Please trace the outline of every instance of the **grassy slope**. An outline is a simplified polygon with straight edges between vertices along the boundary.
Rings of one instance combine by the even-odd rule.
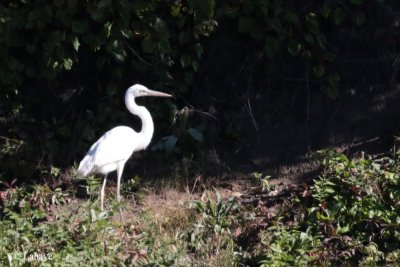
[[[233,191],[225,187],[214,190],[204,190],[202,194],[179,190],[169,187],[142,185],[138,191],[134,180],[126,182],[124,190],[126,196],[123,205],[127,222],[123,226],[119,220],[113,187],[108,192],[107,211],[100,213],[98,200],[99,180],[91,178],[83,186],[90,197],[85,199],[72,197],[78,190],[78,186],[67,192],[60,190],[52,190],[42,185],[16,187],[12,185],[2,191],[0,231],[0,262],[4,265],[64,265],[68,264],[103,265],[118,265],[205,266],[242,266],[246,265],[285,266],[315,264],[328,264],[333,261],[353,261],[374,264],[378,262],[394,262],[399,260],[400,226],[400,188],[398,180],[400,165],[397,158],[362,159],[351,160],[342,154],[324,152],[322,162],[324,171],[312,184],[286,190],[270,183],[267,177],[255,173],[252,180],[247,182],[247,188]],[[133,190],[136,199],[131,198]]]

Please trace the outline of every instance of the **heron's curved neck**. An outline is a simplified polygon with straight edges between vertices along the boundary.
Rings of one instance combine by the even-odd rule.
[[[138,116],[141,120],[142,126],[140,132],[138,133],[140,136],[142,141],[140,145],[142,146],[137,149],[145,149],[149,144],[151,140],[154,130],[154,126],[152,118],[150,113],[144,106],[140,106],[136,104],[135,99],[135,97],[129,94],[125,96],[125,103],[129,111],[133,114]]]

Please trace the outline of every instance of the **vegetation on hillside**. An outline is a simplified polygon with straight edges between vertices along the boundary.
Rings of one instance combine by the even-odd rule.
[[[283,114],[294,108],[306,123],[310,118],[310,101],[329,101],[325,99],[347,98],[347,88],[356,88],[362,97],[364,91],[386,79],[394,82],[397,67],[394,56],[398,48],[395,6],[382,0],[371,1],[353,0],[343,3],[339,1],[328,1],[317,3],[290,0],[230,1],[219,3],[213,0],[127,1],[39,1],[4,2],[0,4],[0,55],[4,62],[0,67],[0,145],[0,175],[7,178],[34,179],[50,165],[61,167],[69,166],[85,152],[90,143],[112,126],[123,123],[132,124],[131,117],[123,107],[123,92],[132,83],[143,83],[151,88],[174,93],[175,101],[158,103],[152,107],[158,130],[165,136],[154,149],[164,151],[179,158],[203,155],[204,148],[212,146],[215,139],[222,138],[239,146],[244,142],[240,127],[243,122],[243,112],[234,107],[248,102],[248,112],[272,125],[286,119]],[[217,120],[219,131],[207,131],[207,140],[202,132]],[[351,62],[355,60],[364,65],[343,67],[342,61]],[[297,104],[293,107],[282,101],[290,95]],[[299,94],[295,80],[308,90],[306,94]],[[194,114],[205,116],[209,120],[195,118]],[[192,105],[202,107],[201,112]],[[299,111],[304,102],[307,106]]]
[[[386,100],[397,95],[399,59],[400,2],[379,0],[319,1],[272,0],[157,0],[41,1],[22,0],[0,2],[0,189],[0,265],[17,266],[114,265],[129,266],[280,266],[328,265],[335,263],[379,264],[398,263],[400,258],[400,167],[399,154],[394,146],[392,155],[354,158],[325,149],[320,152],[321,172],[299,190],[276,196],[277,186],[270,181],[270,174],[253,170],[245,175],[254,179],[243,190],[224,198],[223,191],[237,180],[219,154],[238,154],[251,146],[261,146],[259,140],[274,145],[279,163],[287,159],[278,155],[281,149],[293,154],[289,142],[283,146],[270,136],[297,137],[304,154],[341,142],[331,141],[330,128],[310,129],[312,118],[320,122],[335,117],[343,103],[356,107],[362,102],[378,113],[399,108]],[[135,119],[124,109],[123,96],[126,88],[134,83],[141,83],[151,88],[174,94],[174,99],[146,104],[152,112],[157,130],[146,156],[154,165],[147,168],[147,179],[138,175],[123,182],[123,208],[129,215],[124,226],[118,218],[113,188],[108,186],[107,211],[100,211],[98,200],[101,178],[96,176],[83,179],[75,176],[76,163],[89,147],[102,133],[118,124],[135,125]],[[356,114],[349,114],[375,129],[378,122],[361,111]],[[365,133],[349,128],[353,133],[351,146]],[[250,203],[243,201],[243,193],[255,199]],[[313,136],[330,141],[311,143]],[[251,163],[257,166],[277,163],[267,157],[266,164]],[[245,128],[254,130],[257,135],[246,135]],[[290,127],[289,131],[278,131],[282,125]],[[149,200],[154,193],[156,201]]]
[[[323,156],[322,162],[324,169],[321,176],[316,178],[310,187],[304,185],[304,192],[299,191],[279,206],[267,202],[256,207],[244,206],[236,199],[224,199],[219,192],[205,191],[201,198],[193,201],[188,198],[179,204],[175,196],[173,205],[147,205],[143,202],[124,226],[119,220],[115,201],[109,201],[110,210],[100,212],[98,202],[89,200],[71,204],[70,193],[57,189],[53,191],[45,186],[17,186],[7,183],[8,189],[1,192],[0,244],[2,248],[0,260],[3,265],[15,266],[24,264],[58,266],[67,264],[141,266],[145,264],[163,266],[245,266],[249,265],[274,266],[329,265],[335,262],[349,262],[370,264],[398,262],[400,257],[400,218],[399,157],[385,157],[374,159],[349,159],[344,155],[326,151]],[[97,186],[87,186],[89,195],[97,193],[102,181],[97,181]],[[147,197],[142,192],[139,196],[139,202]],[[130,208],[132,203],[126,201],[123,206]],[[164,188],[162,194],[167,194],[171,188]]]

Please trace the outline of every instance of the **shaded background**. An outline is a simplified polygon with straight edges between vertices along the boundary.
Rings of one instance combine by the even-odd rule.
[[[140,122],[125,109],[123,98],[126,88],[135,83],[141,83],[153,89],[173,93],[174,100],[140,99],[140,103],[149,107],[155,122],[155,135],[149,149],[137,155],[128,164],[128,172],[149,176],[167,171],[192,176],[197,173],[221,178],[256,171],[266,172],[289,181],[306,178],[318,169],[318,163],[312,160],[311,154],[318,149],[333,148],[350,153],[361,149],[372,154],[386,153],[392,145],[392,139],[397,130],[399,110],[399,68],[400,14],[398,1],[324,1],[320,3],[284,0],[236,1],[142,1],[60,1],[5,2],[0,5],[0,57],[4,60],[0,67],[0,179],[7,181],[17,177],[20,181],[38,181],[51,174],[52,168],[67,169],[80,160],[94,141],[110,128],[122,124],[140,128]]]

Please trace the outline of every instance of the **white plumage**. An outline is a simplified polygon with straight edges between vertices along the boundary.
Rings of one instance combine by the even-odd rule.
[[[138,151],[134,148],[138,146],[137,142],[140,138],[140,135],[132,129],[126,126],[118,126],[107,132],[97,141],[92,146],[80,163],[78,170],[78,175],[82,176],[86,176],[92,173],[108,174],[108,173],[116,170],[118,164],[124,164],[134,151]]]
[[[93,144],[79,165],[77,173],[80,176],[86,176],[92,173],[97,173],[104,174],[105,176],[101,193],[101,208],[103,211],[104,193],[107,176],[109,172],[117,171],[117,202],[120,202],[120,184],[121,178],[125,164],[130,157],[135,151],[139,151],[145,149],[150,143],[154,130],[152,118],[148,110],[142,106],[138,106],[135,102],[135,97],[146,96],[171,97],[171,95],[149,89],[142,85],[136,84],[127,89],[125,96],[125,103],[129,111],[140,118],[142,122],[142,127],[140,132],[135,132],[132,128],[125,126],[118,126],[107,132]],[[122,210],[120,209],[121,220],[123,220]]]

